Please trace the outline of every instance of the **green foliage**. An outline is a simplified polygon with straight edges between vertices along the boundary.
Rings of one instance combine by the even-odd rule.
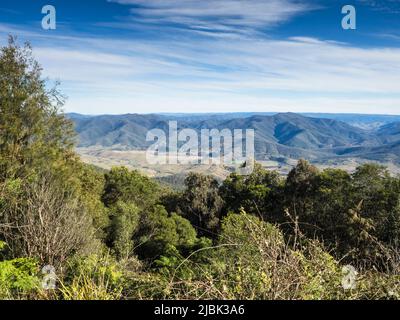
[[[254,216],[248,215],[243,212],[240,214],[230,214],[224,220],[222,226],[219,243],[222,247],[218,251],[218,256],[221,262],[218,277],[222,276],[221,283],[221,289],[226,293],[227,297],[234,299],[260,299],[267,298],[269,293],[274,285],[274,280],[272,277],[276,271],[273,270],[276,266],[277,261],[284,251],[284,241],[283,236],[277,228],[267,223],[264,223]]]
[[[286,206],[291,216],[297,218],[301,231],[311,238],[317,237],[337,252],[336,256],[340,258],[346,255],[346,261],[358,264],[372,264],[376,266],[380,265],[385,256],[382,244],[397,246],[399,241],[400,212],[399,207],[400,200],[399,179],[390,176],[386,169],[380,166],[368,164],[359,167],[353,175],[337,169],[327,169],[321,172],[306,162],[300,161],[297,167],[289,173],[284,190]]]
[[[141,228],[138,233],[139,240],[137,241],[141,244],[138,249],[138,252],[141,257],[149,259],[154,259],[165,253],[167,247],[172,246],[180,248],[191,247],[196,241],[196,232],[190,223],[190,222],[176,214],[169,215],[163,206],[155,206],[153,210],[144,215],[141,224]]]
[[[14,38],[10,37],[8,45],[0,49],[0,182],[8,178],[27,177],[44,169],[58,171],[69,159],[71,155],[72,140],[74,135],[71,123],[59,113],[64,97],[55,89],[47,90],[45,80],[41,78],[41,68],[32,56],[32,51],[29,45],[21,47],[17,44]]]
[[[196,231],[188,220],[182,217],[175,213],[172,213],[171,217],[170,218],[174,221],[175,225],[175,229],[178,237],[176,244],[179,247],[192,246],[196,243],[197,239],[197,236]]]
[[[113,300],[120,299],[123,288],[122,285],[124,280],[123,273],[120,269],[119,265],[108,255],[92,255],[85,258],[76,258],[69,266],[68,273],[61,285],[60,291],[62,299],[69,300]]]
[[[84,204],[84,206],[87,212],[93,219],[93,226],[97,230],[96,234],[100,239],[105,237],[104,229],[109,226],[109,214],[107,209],[102,202],[101,197],[104,189],[105,179],[103,174],[99,172],[94,168],[84,164],[79,163],[76,172],[77,174],[76,193]]]
[[[221,196],[224,200],[225,205],[224,212],[238,212],[242,209],[251,214],[260,215],[261,213],[270,215],[267,218],[272,221],[277,219],[280,209],[278,205],[280,198],[280,191],[282,184],[282,180],[277,171],[269,171],[262,168],[260,164],[255,164],[253,172],[247,176],[239,175],[235,173],[231,174],[223,183],[220,189]]]
[[[298,264],[298,272],[301,278],[300,279],[298,289],[298,299],[307,300],[317,300],[340,299],[345,298],[344,290],[342,286],[343,275],[341,272],[339,264],[318,242],[311,241],[300,250],[295,251],[294,254],[296,256]]]
[[[86,242],[83,238],[91,239],[93,233],[88,229],[100,227],[101,223],[96,215],[102,215],[101,208],[95,202],[97,190],[86,183],[85,179],[79,180],[83,169],[77,156],[73,151],[74,134],[72,124],[61,112],[64,98],[57,88],[48,89],[46,80],[42,78],[40,65],[33,59],[32,48],[28,44],[23,47],[19,46],[14,38],[10,37],[8,45],[0,49],[0,238],[6,239],[11,249],[11,256],[17,258],[21,256],[35,257],[41,262],[50,263],[66,259],[65,254],[73,254],[84,248]],[[91,225],[90,219],[95,220],[98,225]]]
[[[361,211],[362,217],[368,219],[372,219],[374,232],[372,234],[379,239],[387,243],[392,243],[396,245],[400,244],[400,231],[399,227],[400,223],[400,179],[391,177],[386,168],[372,164],[367,164],[357,168],[356,172],[353,175],[353,183],[351,193],[353,203],[359,203],[362,201]]]
[[[316,183],[319,172],[317,168],[311,165],[306,161],[300,160],[296,167],[292,169],[289,173],[285,183],[285,190],[284,192],[289,202],[288,204],[290,209],[296,214],[294,215],[302,216],[307,215],[313,208],[314,203],[312,197],[315,193]]]
[[[168,248],[169,253],[168,257],[162,257],[155,262],[162,268],[160,273],[168,279],[166,287],[160,288],[160,295],[165,294],[168,298],[183,299],[195,299],[199,297],[206,299],[334,299],[344,297],[341,285],[341,274],[339,270],[339,264],[315,242],[311,242],[304,246],[294,249],[288,247],[281,232],[276,226],[266,223],[255,217],[242,212],[241,214],[230,214],[223,220],[221,234],[216,246],[203,247],[186,258],[182,257],[174,248]]]
[[[0,263],[0,299],[21,298],[31,293],[33,294],[38,288],[40,282],[36,275],[38,267],[36,261],[32,259],[20,258],[1,262]]]
[[[130,171],[124,167],[114,167],[105,176],[105,185],[102,199],[105,205],[109,207],[118,202],[119,201],[135,203],[139,208],[147,208],[155,203],[159,195],[160,187],[153,181],[142,175],[137,171]]]
[[[145,258],[154,259],[163,253],[169,244],[174,245],[178,242],[178,236],[176,232],[176,226],[174,220],[169,217],[167,211],[162,206],[158,206],[143,217],[142,226],[140,233],[139,243],[142,244],[139,248],[139,255]]]
[[[197,233],[201,236],[215,237],[217,232],[220,220],[222,216],[223,199],[219,196],[219,183],[213,177],[195,173],[190,173],[185,180],[185,184],[186,188],[178,202],[177,209],[178,213],[188,219],[196,229]]]
[[[33,259],[19,258],[11,260],[0,261],[0,299],[15,299],[26,298],[28,294],[33,294],[38,289],[40,282],[37,276],[38,269],[37,262]],[[0,252],[7,246],[5,243],[0,241]]]
[[[358,277],[357,286],[357,290],[350,295],[349,294],[349,299],[372,300],[400,300],[400,277],[399,273],[393,274],[389,274],[379,273],[371,271],[367,271],[362,275]]]
[[[119,201],[110,208],[111,219],[111,223],[109,233],[109,237],[108,241],[110,242],[111,246],[114,250],[116,255],[119,259],[125,258],[129,258],[133,253],[133,249],[134,245],[133,241],[133,237],[138,227],[139,223],[139,209],[135,204],[129,203],[128,204],[121,201]]]

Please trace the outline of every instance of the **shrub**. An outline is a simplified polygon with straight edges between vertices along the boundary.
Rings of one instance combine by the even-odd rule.
[[[119,265],[108,255],[98,256],[100,255],[92,255],[85,258],[76,258],[69,265],[67,276],[60,284],[61,299],[70,300],[111,300],[122,299],[123,272],[121,270]]]
[[[169,215],[163,206],[155,206],[153,210],[143,215],[141,223],[141,228],[138,233],[138,242],[139,244],[138,251],[140,257],[153,260],[159,257],[165,253],[168,246],[172,246],[184,249],[195,244],[196,240],[196,232],[190,223],[190,222],[176,214]]]
[[[2,219],[3,223],[0,227],[0,234],[7,242],[10,247],[14,257],[30,257],[38,259],[40,265],[52,265],[58,269],[67,259],[77,253],[83,253],[95,250],[98,244],[94,236],[95,231],[92,224],[92,220],[78,200],[71,194],[65,191],[51,175],[45,175],[33,182],[25,181],[18,186],[18,192],[13,192],[11,197],[6,196],[3,200],[7,203]]]
[[[38,276],[37,278],[38,268],[37,262],[33,259],[20,258],[6,261],[0,261],[0,299],[18,299],[27,298],[30,294],[34,294],[38,290],[40,282]],[[5,243],[0,241],[0,252],[5,248]]]
[[[134,234],[138,227],[139,223],[139,209],[135,204],[131,203],[126,203],[119,201],[110,208],[111,219],[111,223],[110,227],[108,240],[116,255],[119,259],[128,258],[133,254],[133,246],[134,248],[133,238]]]

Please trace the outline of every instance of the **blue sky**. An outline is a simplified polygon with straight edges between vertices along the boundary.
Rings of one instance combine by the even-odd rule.
[[[0,4],[0,42],[5,45],[8,33],[17,35],[21,41],[29,40],[33,44],[35,55],[44,68],[44,75],[53,81],[60,80],[62,91],[69,97],[64,110],[88,114],[150,113],[155,112],[231,112],[248,111],[365,113],[400,114],[400,0],[303,0],[84,0],[44,0],[2,0]],[[354,5],[357,11],[357,30],[343,30],[341,8],[347,4]],[[57,9],[57,30],[43,30],[41,8],[49,3]]]

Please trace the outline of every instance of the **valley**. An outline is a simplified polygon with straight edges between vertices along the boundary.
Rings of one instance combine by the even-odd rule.
[[[180,185],[187,173],[192,171],[211,174],[222,181],[233,169],[220,165],[203,165],[187,164],[183,165],[149,164],[146,158],[146,150],[152,144],[146,140],[146,135],[149,130],[156,128],[168,130],[169,121],[177,121],[179,130],[189,128],[199,132],[203,129],[255,129],[255,159],[265,168],[278,171],[281,175],[286,175],[299,159],[307,159],[319,168],[332,167],[339,168],[352,172],[358,165],[368,162],[379,163],[386,166],[394,174],[400,173],[400,122],[396,122],[396,116],[348,115],[335,115],[319,114],[320,118],[291,113],[275,114],[225,114],[183,115],[177,114],[161,115],[141,115],[137,114],[119,115],[87,116],[73,114],[68,116],[74,121],[78,137],[78,152],[84,161],[104,169],[109,169],[114,166],[125,166],[131,169],[137,169],[147,175],[169,183]]]

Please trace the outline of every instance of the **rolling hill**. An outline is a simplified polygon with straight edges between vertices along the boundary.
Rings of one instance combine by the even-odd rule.
[[[201,115],[163,114],[151,114],[147,115],[139,114],[88,116],[73,114],[68,115],[74,122],[79,141],[78,147],[100,147],[124,150],[144,150],[151,144],[146,141],[146,135],[149,130],[159,128],[168,131],[168,122],[172,120],[178,121],[178,129],[191,128],[198,132],[202,129],[255,129],[255,150],[257,160],[276,160],[284,162],[288,159],[296,159],[303,158],[316,162],[325,162],[329,160],[340,160],[353,158],[386,162],[400,163],[400,122],[388,122],[392,120],[397,120],[396,116],[386,116],[348,115],[333,115],[329,119],[327,114],[321,114],[321,117],[291,113],[265,114],[239,113],[241,114],[205,114]],[[371,129],[376,122],[382,124],[376,128]],[[348,121],[340,121],[339,118],[346,118]]]

